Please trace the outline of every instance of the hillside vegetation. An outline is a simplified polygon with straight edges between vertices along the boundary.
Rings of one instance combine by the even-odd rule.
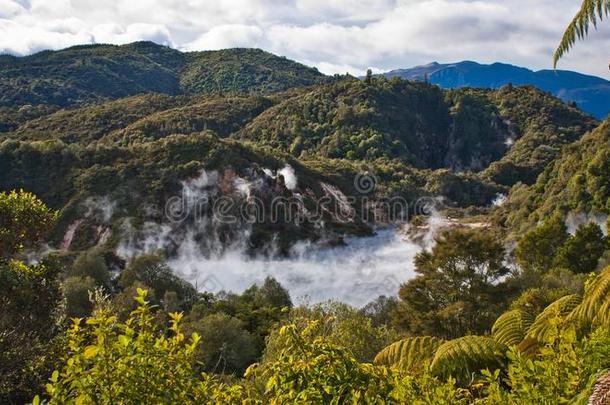
[[[109,45],[76,46],[60,51],[44,51],[27,57],[0,56],[0,106],[12,107],[30,104],[49,104],[63,107],[85,103],[91,103],[143,93],[154,92],[171,95],[186,94],[247,93],[266,93],[286,90],[293,87],[309,85],[325,80],[325,76],[314,69],[260,50],[252,49],[231,49],[227,50],[185,53],[149,42],[139,42],[121,46]]]
[[[610,126],[534,87],[444,90],[432,84],[381,78],[326,77],[311,68],[256,50],[239,49],[187,54],[146,42],[120,46],[82,46],[20,58],[0,56],[0,291],[0,380],[0,403],[289,403],[538,404],[587,403],[588,399],[607,395],[610,343],[610,248],[606,218],[610,205]],[[251,258],[276,261],[315,246],[323,252],[351,241],[346,236],[371,236],[376,228],[415,217],[410,230],[435,233],[412,262],[412,272],[393,297],[381,296],[360,309],[336,302],[295,306],[287,289],[270,277],[238,293],[217,290],[214,279],[192,286],[185,277],[198,271],[178,258],[202,261],[228,258],[247,270]],[[452,226],[439,229],[424,217],[442,208]],[[382,210],[396,199],[404,204],[395,218]]]

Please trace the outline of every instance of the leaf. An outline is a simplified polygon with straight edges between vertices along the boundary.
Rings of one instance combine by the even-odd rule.
[[[465,336],[444,343],[437,350],[432,361],[430,368],[433,375],[445,377],[452,376],[458,380],[463,382],[468,381],[473,373],[477,373],[484,369],[495,369],[502,368],[506,359],[507,346],[489,337],[479,336]]]
[[[581,303],[575,308],[569,316],[569,320],[591,323],[598,325],[606,325],[610,324],[610,266],[607,267],[593,279],[587,287]]]
[[[545,342],[549,337],[549,335],[552,331],[553,322],[558,317],[561,319],[565,317],[577,307],[581,301],[581,296],[574,294],[562,297],[547,306],[536,318],[527,331],[526,336],[536,339],[539,342]]]
[[[492,336],[496,341],[508,346],[518,345],[524,338],[528,329],[532,324],[534,319],[533,315],[526,311],[518,309],[503,313],[498,319],[497,319],[492,328]]]
[[[598,19],[601,20],[610,13],[610,0],[583,0],[581,7],[565,31],[561,41],[554,54],[553,59],[553,64],[555,68],[559,59],[565,55],[579,39],[584,39],[588,34],[590,25],[597,28]]]
[[[99,351],[99,347],[97,346],[92,346],[87,346],[84,351],[84,357],[88,359],[92,358],[92,357],[96,356]]]
[[[407,371],[412,371],[423,366],[424,363],[431,361],[438,347],[445,341],[435,337],[426,336],[424,337],[411,337],[400,340],[388,346],[379,352],[374,360],[374,364],[384,365],[398,368]]]
[[[127,336],[123,335],[119,335],[118,338],[120,344],[126,347],[129,343],[132,340]]]

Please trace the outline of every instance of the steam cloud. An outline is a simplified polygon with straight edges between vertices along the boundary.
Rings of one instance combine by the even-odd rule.
[[[195,221],[161,223],[150,221],[135,230],[130,220],[123,221],[123,241],[116,251],[119,256],[129,259],[145,253],[162,251],[169,252],[168,264],[176,274],[195,285],[201,291],[217,292],[224,291],[241,292],[254,283],[260,283],[268,276],[272,276],[288,289],[294,301],[298,303],[315,303],[331,299],[339,300],[355,306],[361,306],[382,295],[395,295],[398,291],[400,284],[414,277],[413,259],[423,248],[433,246],[435,232],[446,223],[438,214],[432,213],[425,230],[419,234],[417,241],[399,228],[389,227],[378,229],[374,236],[364,238],[350,237],[345,238],[345,245],[334,247],[323,246],[309,242],[302,242],[294,245],[288,258],[280,258],[276,255],[252,257],[246,253],[250,230],[250,225],[235,223],[234,230],[236,236],[228,243],[217,235],[217,224],[213,216],[200,217]],[[296,190],[298,180],[292,167],[286,166],[275,173],[266,169],[260,175],[245,179],[235,175],[229,176],[212,171],[202,171],[198,177],[182,182],[182,196],[177,203],[181,204],[171,215],[180,214],[180,209],[194,209],[200,201],[211,201],[231,189],[234,196],[248,198],[253,190],[264,186],[264,177],[275,178],[281,173],[288,189]],[[271,245],[267,251],[275,251]]]

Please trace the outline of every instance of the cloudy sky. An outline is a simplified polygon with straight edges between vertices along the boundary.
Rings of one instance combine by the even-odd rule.
[[[77,44],[90,43],[109,43],[122,44],[140,40],[150,40],[182,50],[202,50],[232,47],[256,47],[315,66],[325,73],[344,73],[361,74],[369,67],[381,71],[427,63],[432,61],[451,62],[468,59],[486,63],[500,61],[538,69],[550,68],[552,53],[565,27],[577,9],[580,0],[270,0],[0,0],[0,53],[26,55],[45,49],[58,49]],[[560,67],[610,78],[608,63],[610,56],[610,21],[584,41],[560,62]]]

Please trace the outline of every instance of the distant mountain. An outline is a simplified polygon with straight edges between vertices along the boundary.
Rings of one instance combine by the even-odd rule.
[[[326,76],[314,69],[282,57],[259,50],[238,48],[215,51],[193,52],[186,53],[150,42],[138,42],[126,45],[91,45],[77,46],[58,51],[45,51],[26,57],[0,55],[0,107],[47,104],[61,107],[110,100],[143,93],[154,92],[171,95],[188,94],[249,93],[270,93],[313,84],[326,80]]]
[[[405,79],[416,80],[424,80],[426,75],[431,83],[436,84],[444,88],[476,87],[489,88],[498,88],[510,83],[514,85],[532,85],[549,92],[563,100],[576,102],[579,108],[601,119],[606,117],[610,111],[610,81],[601,78],[568,71],[556,70],[558,71],[548,70],[534,71],[524,68],[507,64],[497,63],[486,65],[470,61],[464,61],[459,63],[445,64],[433,63],[408,69],[393,70],[382,75],[389,77],[397,76]]]

